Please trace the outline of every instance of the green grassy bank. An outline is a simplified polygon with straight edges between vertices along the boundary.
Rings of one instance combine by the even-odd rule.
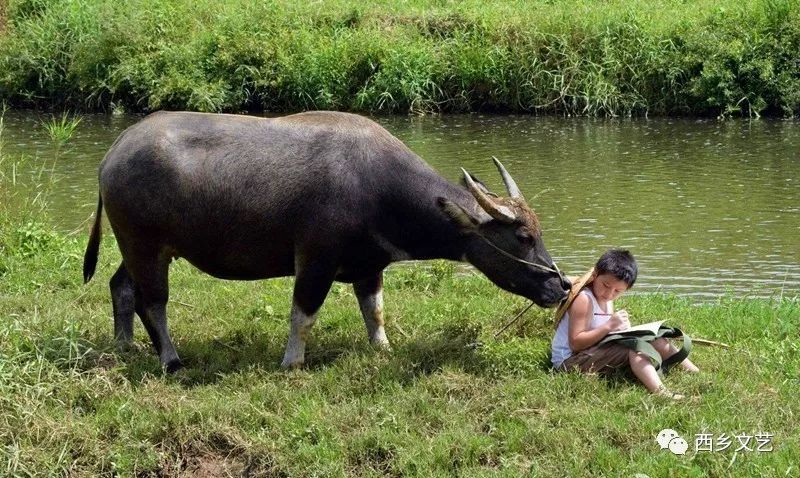
[[[713,1],[658,0],[653,2],[569,0],[487,2],[326,0],[313,2],[234,0],[230,2],[173,0],[9,0],[6,30],[0,34],[0,98],[16,106],[142,111],[168,108],[210,111],[285,111],[320,109],[407,113],[485,111],[594,115],[760,115],[793,116],[800,113],[800,3],[795,0]]]
[[[665,379],[670,387],[690,396],[681,404],[648,395],[642,387],[625,380],[555,374],[549,368],[549,341],[552,330],[547,311],[535,310],[496,338],[495,333],[526,301],[502,292],[480,276],[462,273],[446,262],[388,269],[385,282],[387,331],[395,349],[389,353],[370,348],[351,287],[335,284],[309,340],[306,369],[287,373],[278,368],[287,335],[292,280],[282,279],[249,283],[214,280],[179,260],[171,267],[170,330],[187,369],[166,377],[137,324],[137,350],[117,352],[112,341],[111,307],[107,283],[120,258],[107,226],[96,276],[86,287],[80,283],[85,233],[68,234],[52,231],[46,212],[46,183],[33,200],[18,195],[13,183],[41,180],[35,176],[20,177],[0,148],[0,476],[634,476],[794,476],[797,471],[800,355],[797,342],[800,308],[797,298],[772,301],[729,298],[702,307],[673,296],[628,296],[619,304],[641,321],[664,318],[694,335],[730,343],[731,349],[696,346],[692,358],[704,371],[697,376],[676,371]],[[771,433],[770,452],[735,451],[739,444],[718,452],[695,451],[694,438],[699,433],[753,435]],[[674,428],[691,444],[688,454],[680,457],[658,447],[654,437],[664,428]]]

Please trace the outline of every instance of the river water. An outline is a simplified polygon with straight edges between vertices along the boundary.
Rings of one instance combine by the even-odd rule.
[[[462,166],[487,183],[491,189],[503,194],[502,183],[490,159],[495,154],[512,174],[528,200],[540,217],[548,250],[568,274],[578,274],[588,269],[603,251],[611,247],[630,248],[640,263],[640,277],[634,291],[677,293],[703,303],[721,296],[790,297],[800,296],[800,123],[793,121],[728,121],[677,119],[622,119],[606,120],[521,116],[458,115],[437,117],[379,117],[375,119],[412,148],[447,179],[458,181]],[[85,116],[69,144],[57,151],[41,124],[45,115],[25,112],[6,112],[2,138],[4,155],[19,163],[16,173],[21,179],[34,175],[51,185],[47,201],[55,227],[67,231],[79,228],[94,211],[97,191],[96,166],[119,133],[140,118],[132,116]],[[37,195],[40,187],[28,187],[27,195]]]

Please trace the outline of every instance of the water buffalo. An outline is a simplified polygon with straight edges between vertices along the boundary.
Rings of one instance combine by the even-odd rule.
[[[465,188],[446,181],[394,136],[373,121],[357,115],[333,112],[309,112],[271,119],[246,116],[159,111],[122,132],[99,166],[99,201],[84,260],[84,279],[87,283],[95,272],[101,233],[101,215],[104,206],[123,258],[110,282],[116,339],[122,343],[132,341],[134,312],[139,315],[167,372],[182,366],[167,330],[168,266],[173,258],[182,257],[207,274],[226,279],[249,280],[295,275],[289,339],[281,366],[296,367],[304,363],[306,337],[334,280],[353,284],[370,341],[387,346],[382,308],[382,272],[390,263],[403,260],[440,258],[469,262],[501,288],[531,299],[540,306],[551,307],[564,298],[570,285],[554,264],[543,243],[539,221],[502,165],[495,159],[510,197],[497,197],[464,171]]]

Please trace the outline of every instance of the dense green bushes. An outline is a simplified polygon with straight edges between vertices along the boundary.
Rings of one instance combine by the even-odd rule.
[[[581,115],[688,114],[797,115],[800,111],[800,15],[797,0],[717,1],[593,2],[589,1],[485,2],[389,1],[367,3],[350,0],[307,2],[238,0],[227,2],[172,0],[10,0],[6,30],[0,37],[0,97],[14,105],[143,111],[165,108],[211,111],[331,109],[382,112],[519,111]]]

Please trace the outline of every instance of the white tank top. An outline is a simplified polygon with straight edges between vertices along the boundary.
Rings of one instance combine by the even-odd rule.
[[[574,354],[569,345],[569,312],[567,312],[560,321],[551,345],[552,358],[551,360],[554,368],[558,368],[565,360]],[[592,305],[592,311],[593,315],[589,327],[589,331],[602,325],[610,319],[610,314],[613,314],[613,302],[609,302],[607,312],[601,309],[596,299],[589,288],[583,288],[580,293],[586,295],[590,298]]]

